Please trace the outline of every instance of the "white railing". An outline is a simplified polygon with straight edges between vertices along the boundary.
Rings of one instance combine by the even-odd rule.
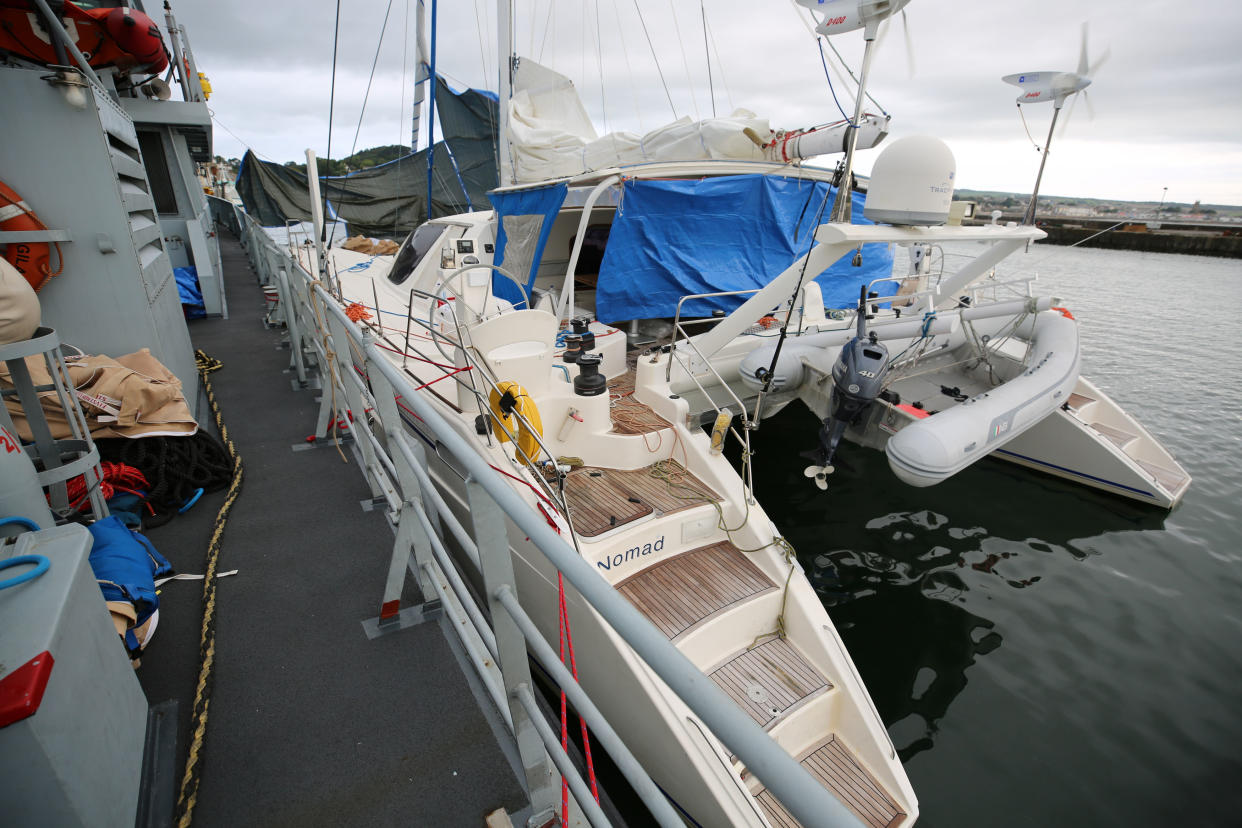
[[[292,367],[305,385],[316,367],[324,384],[317,436],[327,434],[327,423],[341,422],[358,449],[373,496],[386,502],[397,531],[381,608],[381,624],[398,625],[397,603],[408,571],[414,573],[423,595],[437,599],[491,698],[504,716],[520,753],[534,814],[551,814],[560,798],[549,767],[553,764],[565,778],[590,825],[610,824],[535,704],[527,656],[535,656],[569,698],[659,824],[682,827],[683,819],[537,630],[515,591],[506,517],[543,553],[596,611],[804,826],[862,826],[857,817],[803,768],[598,574],[444,417],[440,405],[416,389],[403,369],[385,354],[375,333],[351,321],[338,301],[286,251],[281,251],[251,219],[227,201],[211,198],[216,221],[237,231],[262,282],[277,286],[290,338]],[[436,441],[436,451],[464,475],[469,527],[460,522],[432,483],[424,444],[413,437],[400,416],[398,400]],[[444,525],[482,575],[491,625],[473,599],[435,524]]]

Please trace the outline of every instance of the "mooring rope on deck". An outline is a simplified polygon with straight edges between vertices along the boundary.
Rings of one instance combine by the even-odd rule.
[[[225,425],[208,376],[223,366],[221,362],[197,349],[196,364],[221,440],[227,451],[232,465],[232,476],[226,497],[217,514],[212,535],[208,544],[203,593],[203,617],[200,641],[200,670],[193,707],[190,744],[175,811],[176,824],[181,828],[190,826],[200,783],[205,737],[214,671],[215,638],[216,579],[222,537],[230,510],[240,492],[243,475],[243,465]]]

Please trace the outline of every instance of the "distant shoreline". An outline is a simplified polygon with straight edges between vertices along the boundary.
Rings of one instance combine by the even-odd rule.
[[[1038,216],[1036,224],[1049,235],[1044,243],[1111,249],[1132,250],[1232,258],[1242,258],[1242,226],[1231,224],[1188,222],[1117,220],[1105,218]],[[1000,223],[1021,221],[1021,215],[1002,215]]]

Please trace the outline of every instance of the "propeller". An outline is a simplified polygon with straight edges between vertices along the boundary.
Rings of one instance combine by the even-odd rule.
[[[1058,72],[1042,71],[1018,73],[1004,76],[1002,80],[1021,89],[1017,102],[1019,106],[1024,103],[1053,102],[1054,111],[1031,199],[1023,220],[1024,224],[1034,224],[1039,187],[1058,116],[1067,99],[1085,91],[1092,82],[1093,76],[1109,57],[1110,51],[1106,49],[1095,62],[1091,62],[1088,53],[1088,26],[1085,21],[1082,26],[1082,35],[1077,70],[1073,72]],[[1077,101],[1076,96],[1061,128],[1062,134],[1071,116]],[[1095,116],[1088,98],[1087,105],[1089,117]]]
[[[906,10],[902,8],[901,17],[909,76],[912,80],[915,74],[915,60],[912,40],[909,28]],[[887,36],[892,24],[892,19],[891,15],[883,21],[877,40],[877,46],[881,45]]]
[[[1018,104],[1052,101],[1056,109],[1061,109],[1068,98],[1083,90],[1092,83],[1092,76],[1108,58],[1111,53],[1107,50],[1092,64],[1088,57],[1088,25],[1084,22],[1082,29],[1082,37],[1077,71],[1071,72],[1042,71],[1018,73],[1004,76],[1002,80],[1020,88],[1021,92],[1017,100]]]

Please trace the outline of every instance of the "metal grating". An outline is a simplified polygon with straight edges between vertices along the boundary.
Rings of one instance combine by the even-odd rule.
[[[777,589],[776,585],[729,541],[720,542],[685,552],[657,564],[618,583],[616,589],[672,640],[725,609],[754,595]]]

